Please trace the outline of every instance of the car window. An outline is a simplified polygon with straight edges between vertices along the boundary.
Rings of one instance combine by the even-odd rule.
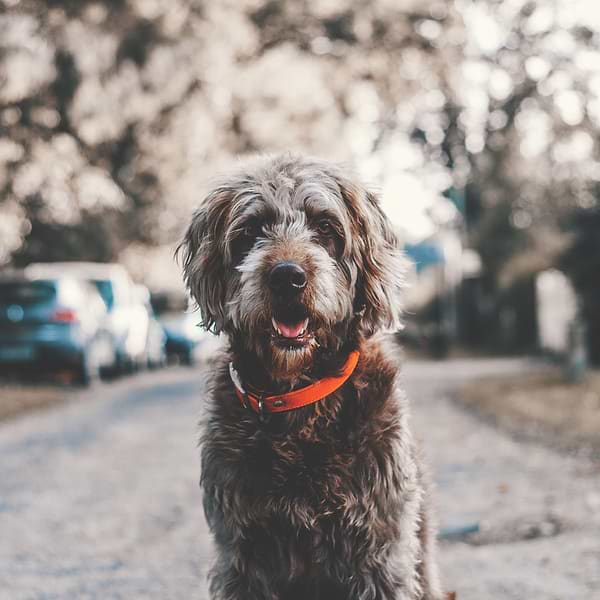
[[[105,303],[108,309],[111,310],[114,304],[114,294],[113,285],[110,280],[94,280],[93,282]]]
[[[0,303],[11,304],[32,304],[50,301],[56,296],[56,287],[54,283],[45,281],[39,281],[31,282],[25,281],[23,282],[0,282]]]

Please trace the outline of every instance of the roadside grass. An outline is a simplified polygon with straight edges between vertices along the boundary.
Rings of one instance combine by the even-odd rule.
[[[482,416],[511,431],[564,449],[587,450],[600,457],[600,371],[590,371],[584,382],[577,384],[568,384],[559,368],[546,368],[523,376],[485,378],[466,384],[458,393],[459,401]]]

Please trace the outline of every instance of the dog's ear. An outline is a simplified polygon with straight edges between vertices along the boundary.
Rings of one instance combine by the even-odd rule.
[[[231,203],[231,192],[224,188],[218,188],[209,193],[195,213],[182,241],[176,250],[176,254],[181,256],[185,282],[191,295],[196,301],[201,312],[201,325],[210,331],[218,333],[223,329],[225,316],[227,252],[224,246],[224,233]]]
[[[362,323],[366,334],[369,335],[382,328],[397,329],[401,324],[401,291],[403,286],[405,269],[405,259],[398,239],[388,219],[381,209],[377,197],[371,192],[358,185],[342,179],[338,182],[352,219],[352,249],[359,271],[357,281],[355,300],[355,312],[362,312]]]

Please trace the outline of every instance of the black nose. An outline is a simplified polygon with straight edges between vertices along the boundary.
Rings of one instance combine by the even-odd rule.
[[[271,271],[269,277],[269,286],[274,293],[281,294],[292,294],[300,292],[306,285],[307,281],[305,271],[298,264],[291,262],[281,262],[274,266]]]

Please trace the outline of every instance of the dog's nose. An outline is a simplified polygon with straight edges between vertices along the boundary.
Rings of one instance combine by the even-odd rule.
[[[296,263],[290,262],[281,262],[274,266],[271,271],[269,277],[269,286],[274,293],[281,294],[290,294],[299,293],[306,285],[307,281],[306,274],[302,267]]]

